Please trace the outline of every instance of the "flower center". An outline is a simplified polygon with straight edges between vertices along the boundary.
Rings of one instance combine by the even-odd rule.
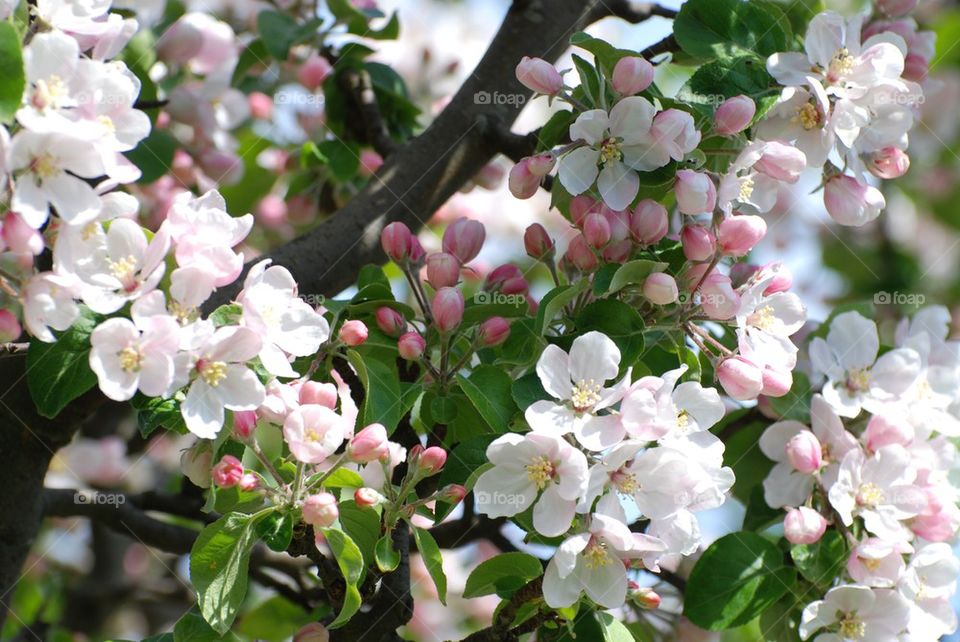
[[[611,482],[618,491],[627,495],[631,495],[637,492],[639,485],[634,474],[625,471],[621,468],[610,475]]]
[[[544,489],[553,478],[555,474],[554,464],[550,460],[543,456],[537,456],[532,459],[526,467],[528,480],[536,486],[538,490]]]
[[[143,356],[139,346],[128,346],[119,351],[119,360],[121,368],[126,372],[136,372],[140,370]]]
[[[812,102],[807,102],[797,109],[797,114],[794,120],[800,123],[805,130],[811,130],[820,126],[822,117],[819,109]]]
[[[574,385],[571,395],[571,402],[575,410],[579,412],[590,410],[601,399],[600,392],[602,388],[600,384],[591,379],[586,381],[581,379],[578,383]]]
[[[866,630],[866,626],[862,619],[858,617],[854,611],[849,613],[841,613],[839,619],[840,626],[839,633],[844,639],[859,640],[864,639]]]
[[[186,306],[172,299],[167,306],[170,313],[180,325],[187,325],[195,315],[197,312],[197,308],[192,306]]]
[[[583,555],[587,568],[594,569],[607,566],[613,561],[606,550],[606,546],[602,543],[598,541],[592,541],[584,551]]]
[[[305,429],[304,435],[305,439],[310,442],[316,442],[321,441],[322,435],[316,430],[312,428]]]
[[[130,291],[136,288],[136,281],[135,276],[137,269],[137,261],[134,256],[129,255],[110,263],[110,270],[114,277],[121,282],[125,290]]]
[[[850,73],[853,69],[855,65],[855,59],[849,52],[847,48],[844,47],[837,50],[830,62],[827,71],[826,77],[831,84],[836,83],[844,76]]]
[[[772,328],[775,322],[775,318],[773,308],[768,305],[757,309],[749,316],[747,320],[749,324],[761,330],[768,331]]]
[[[848,374],[846,385],[850,392],[855,392],[867,390],[869,387],[869,377],[870,373],[868,367],[851,371]]]
[[[60,174],[61,170],[58,164],[57,159],[52,153],[45,153],[34,158],[30,165],[30,171],[38,178],[42,180],[48,179],[56,176]]]
[[[749,176],[742,179],[739,189],[738,198],[741,201],[746,201],[750,199],[754,191],[755,183],[753,177]]]
[[[676,424],[677,422],[677,427],[681,433],[685,433],[689,429],[690,425],[690,417],[689,413],[685,410],[678,410]]]
[[[600,162],[603,166],[612,161],[618,161],[622,159],[621,144],[618,139],[614,137],[610,137],[603,141],[600,148]]]
[[[882,559],[864,558],[861,557],[860,560],[864,567],[868,569],[871,572],[875,572],[880,566],[882,562]]]
[[[862,506],[869,508],[875,508],[884,501],[885,497],[883,491],[875,483],[869,482],[860,485],[857,495],[857,502]]]
[[[82,231],[81,236],[84,241],[88,241],[98,233],[102,229],[99,223],[95,221],[90,223],[83,227]]]
[[[108,116],[104,115],[99,115],[97,121],[111,134],[116,133],[116,128],[114,123],[112,119]]]
[[[35,108],[42,111],[48,108],[53,109],[58,109],[62,104],[63,100],[67,95],[67,88],[59,76],[55,75],[51,75],[47,80],[41,79],[36,82],[30,101]]]
[[[226,370],[227,364],[221,361],[208,361],[200,360],[197,365],[197,369],[201,377],[206,383],[212,387],[217,387],[227,375]]]

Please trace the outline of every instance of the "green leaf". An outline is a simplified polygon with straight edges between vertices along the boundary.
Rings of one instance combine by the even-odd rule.
[[[759,0],[688,0],[682,6],[674,24],[674,34],[683,51],[692,56],[708,60],[748,55],[764,59],[774,53],[791,50],[792,41],[792,29],[788,19],[777,5]]]
[[[28,349],[26,367],[28,388],[40,415],[49,418],[55,418],[67,404],[95,386],[98,379],[89,366],[90,336],[93,330],[104,319],[82,305],[80,315],[69,329],[57,335],[55,343],[45,343],[33,338]]]
[[[501,434],[507,432],[511,420],[518,410],[511,395],[512,380],[509,374],[499,367],[491,365],[482,365],[475,368],[468,378],[458,374],[457,379],[463,391],[483,418],[496,434]]]
[[[783,554],[777,546],[755,533],[736,532],[719,539],[706,550],[693,568],[688,581],[683,613],[696,625],[709,630],[716,631],[733,628],[748,623],[791,590],[796,581],[796,571],[784,563]]]
[[[356,471],[346,468],[339,468],[329,475],[324,481],[323,486],[327,488],[359,488],[365,486],[364,480]],[[321,472],[311,477],[307,483],[308,487],[320,479],[326,472]]]
[[[355,176],[360,164],[359,147],[354,143],[336,139],[323,141],[317,144],[317,149],[326,160],[332,173],[339,181],[344,182],[351,180]]]
[[[443,558],[440,549],[432,535],[425,529],[414,527],[413,532],[418,550],[435,585],[440,602],[446,606],[447,580],[442,566]]]
[[[357,372],[365,391],[363,406],[361,410],[362,424],[380,423],[384,425],[390,434],[395,429],[401,415],[403,406],[400,393],[398,376],[395,371],[395,366],[391,367],[372,357],[362,357],[356,350],[348,350],[347,354],[348,360]]]
[[[520,409],[524,410],[537,401],[551,398],[549,394],[545,391],[539,377],[536,372],[531,372],[513,382],[511,392],[515,402]]]
[[[337,628],[347,622],[359,609],[362,603],[362,599],[358,589],[357,584],[364,571],[364,562],[362,553],[353,540],[343,531],[332,528],[323,528],[321,531],[337,561],[338,565],[345,580],[346,588],[341,610],[337,617],[328,627],[332,629]]]
[[[262,38],[256,38],[247,45],[240,54],[239,58],[231,79],[231,85],[236,86],[243,80],[248,72],[254,68],[263,68],[268,63],[271,56],[270,52]]]
[[[189,611],[175,624],[172,636],[173,642],[218,642],[224,640],[237,641],[237,637],[231,633],[223,635],[212,629],[199,613],[192,610]]]
[[[146,438],[160,427],[182,434],[186,434],[187,429],[180,410],[180,403],[174,399],[164,399],[156,397],[147,397],[139,393],[131,400],[131,404],[137,411],[137,418],[139,430],[142,437]]]
[[[401,559],[400,553],[394,549],[391,533],[386,533],[379,538],[375,547],[375,558],[378,568],[383,572],[390,572],[396,570],[400,563]]]
[[[535,330],[539,335],[543,335],[553,320],[567,304],[571,302],[585,290],[589,287],[589,282],[585,279],[580,279],[575,284],[558,286],[547,293],[541,300],[536,321]]]
[[[555,112],[544,125],[540,129],[538,135],[538,140],[537,151],[545,151],[569,140],[569,127],[574,121],[574,112],[567,110]]]
[[[21,47],[21,39],[16,29],[12,23],[4,21],[0,23],[0,68],[3,72],[0,76],[0,122],[10,122],[19,108],[23,99],[26,82],[25,70]]]
[[[140,169],[142,174],[137,183],[146,184],[154,182],[170,170],[178,143],[174,137],[164,130],[154,129],[147,137],[140,141],[134,149],[124,153],[127,158]]]
[[[615,299],[603,299],[594,302],[583,308],[577,317],[576,324],[579,331],[584,332],[595,330],[605,334],[619,347],[621,354],[621,369],[632,366],[643,351],[644,341],[643,333],[644,323],[637,310],[627,304]]]
[[[729,437],[725,437],[724,465],[733,469],[736,478],[733,489],[733,494],[744,503],[748,502],[752,489],[761,485],[774,463],[765,457],[757,444],[769,422],[757,420],[744,426],[738,426]]]
[[[764,498],[764,490],[762,484],[757,484],[751,489],[747,503],[742,529],[748,531],[760,531],[765,529],[774,523],[783,519],[784,514],[783,510],[775,508],[771,508],[766,502]]]
[[[303,626],[318,619],[313,614],[306,612],[303,608],[281,596],[273,596],[242,615],[236,627],[237,632],[247,638],[269,642],[284,642],[292,637]]]
[[[759,626],[763,642],[800,642],[798,630],[800,622],[800,613],[792,599],[789,597],[776,603],[762,613],[759,619]]]
[[[190,558],[190,573],[191,581],[198,594],[198,605],[203,616],[213,629],[222,634],[229,630],[247,593],[249,555],[257,540],[253,527],[259,518],[239,513],[230,513],[205,528],[199,535],[192,548]]]
[[[276,552],[282,552],[286,551],[292,540],[295,519],[291,513],[282,513],[278,511],[274,511],[258,522],[256,526],[257,534],[267,545],[270,549]]]
[[[817,543],[806,545],[795,545],[791,547],[790,553],[795,565],[803,577],[815,585],[822,587],[828,586],[844,567],[848,557],[848,548],[843,536],[835,530],[828,530]]]
[[[627,57],[635,57],[639,55],[636,52],[623,49],[619,49],[602,39],[595,38],[584,32],[579,32],[571,36],[570,43],[575,46],[590,52],[595,56],[597,62],[607,77],[612,77],[612,71],[617,62],[622,58]]]
[[[487,463],[486,450],[490,444],[498,435],[483,435],[463,441],[451,449],[446,463],[440,475],[438,482],[438,489],[451,484],[459,484],[465,486],[468,491],[473,490],[471,480],[475,481],[474,476],[475,472]],[[438,501],[436,507],[436,522],[442,520],[455,505],[446,502]]]
[[[604,89],[601,85],[601,79],[597,70],[594,66],[578,55],[573,54],[572,58],[579,75],[581,83],[581,87],[585,93],[589,104],[594,105],[599,105],[601,93]]]
[[[208,318],[217,328],[225,325],[239,325],[243,312],[242,306],[236,303],[222,304],[210,314]]]
[[[521,587],[528,581],[540,576],[543,570],[540,560],[529,554],[517,552],[511,552],[498,555],[483,562],[474,569],[467,579],[463,595],[466,599],[491,594],[505,592],[510,593]]]
[[[629,285],[641,285],[650,274],[663,271],[668,267],[666,263],[663,263],[643,259],[630,261],[620,266],[614,274],[607,291],[610,293],[615,293]]]
[[[288,14],[275,11],[266,10],[259,13],[257,17],[257,26],[262,40],[267,50],[273,58],[279,61],[285,61],[288,57],[290,48],[294,45],[298,37],[299,26],[295,19]]]
[[[339,517],[341,528],[353,541],[361,552],[364,560],[364,568],[375,564],[375,547],[380,535],[380,515],[375,509],[358,507],[353,500],[339,502]]]

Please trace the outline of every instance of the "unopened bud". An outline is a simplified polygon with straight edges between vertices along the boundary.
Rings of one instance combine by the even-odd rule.
[[[817,511],[808,507],[790,508],[784,520],[784,530],[785,538],[792,544],[813,544],[820,540],[825,532],[827,525],[825,518]]]
[[[502,317],[496,316],[488,319],[479,325],[477,336],[480,344],[486,347],[492,347],[501,344],[509,337],[510,331],[510,325],[508,321]]]
[[[384,306],[377,309],[375,316],[377,325],[380,330],[389,336],[393,337],[397,337],[403,332],[406,327],[406,323],[402,315],[397,311],[389,307]]]
[[[322,492],[307,497],[303,502],[302,509],[303,521],[315,527],[330,527],[337,519],[339,514],[336,497],[332,493]]]
[[[339,333],[339,337],[342,342],[348,346],[354,347],[363,344],[366,340],[368,336],[368,328],[361,320],[349,320],[342,325]]]
[[[652,64],[642,57],[628,56],[619,60],[614,67],[611,82],[615,91],[624,96],[632,96],[648,88],[653,81],[654,75],[654,68]]]
[[[756,113],[756,104],[749,96],[739,95],[726,100],[718,107],[715,115],[714,128],[715,132],[722,136],[730,136],[740,133],[749,126]]]
[[[425,349],[426,345],[425,341],[419,333],[415,332],[407,332],[400,337],[398,341],[398,351],[400,356],[404,359],[410,361],[418,360],[422,355]]]
[[[544,227],[538,223],[534,223],[527,227],[524,234],[524,244],[526,252],[530,257],[535,259],[540,260],[551,255],[554,250],[555,246],[554,242]]]

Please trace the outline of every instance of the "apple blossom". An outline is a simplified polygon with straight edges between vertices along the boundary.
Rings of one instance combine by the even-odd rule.
[[[533,58],[525,56],[516,67],[516,78],[526,87],[535,92],[547,95],[553,95],[559,93],[563,87],[563,80],[560,74],[552,64],[540,58]]]
[[[813,544],[820,540],[827,527],[827,522],[820,513],[810,508],[802,506],[798,509],[794,508],[789,509],[784,520],[784,529],[785,537],[791,544]]]
[[[356,320],[349,320],[342,325],[340,330],[338,336],[346,345],[353,347],[359,346],[365,342],[368,336],[368,330],[366,326],[362,321]]]
[[[95,328],[90,337],[91,349],[89,359],[91,368],[97,376],[100,388],[107,397],[116,401],[124,401],[132,398],[138,389],[146,395],[152,397],[164,395],[174,380],[174,360],[180,344],[180,327],[172,317],[158,315],[132,320],[122,318],[110,318]]]
[[[814,642],[836,642],[840,640],[867,640],[879,642],[897,642],[901,631],[906,627],[909,617],[909,607],[906,601],[893,590],[871,588],[855,585],[843,585],[830,589],[823,600],[819,600],[807,605],[803,611],[799,628],[800,637],[804,640],[810,639],[817,631],[824,629],[838,633],[824,632],[814,638]]]
[[[426,345],[425,341],[419,333],[415,332],[407,332],[400,337],[398,341],[398,351],[401,357],[409,361],[414,361],[418,359],[422,356]]]
[[[723,136],[730,136],[740,133],[750,125],[756,113],[756,104],[749,96],[739,95],[727,99],[718,106],[714,118],[714,131]]]
[[[243,476],[244,470],[242,463],[235,457],[231,455],[224,455],[220,461],[212,468],[212,479],[214,484],[221,488],[230,488],[239,484]]]
[[[303,501],[302,508],[303,521],[317,528],[323,528],[332,526],[338,518],[339,514],[336,497],[330,493],[323,492],[309,496]]]

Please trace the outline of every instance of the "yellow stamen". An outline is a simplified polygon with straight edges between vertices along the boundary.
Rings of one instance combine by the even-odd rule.
[[[594,569],[607,566],[613,561],[606,550],[606,546],[602,543],[597,541],[592,541],[587,547],[583,553],[583,555],[587,568]]]
[[[883,491],[875,484],[869,482],[860,485],[856,498],[859,505],[869,508],[875,508],[883,502],[885,498]]]
[[[748,324],[765,331],[768,331],[772,328],[776,321],[773,308],[768,305],[755,310],[747,319]]]
[[[34,158],[30,166],[30,171],[42,180],[48,179],[59,175],[62,171],[57,162],[57,158],[52,153],[46,153]]]
[[[536,486],[538,490],[544,489],[554,477],[555,471],[554,464],[544,456],[538,456],[533,458],[526,468],[528,480]]]
[[[866,626],[862,619],[858,617],[856,613],[852,612],[850,613],[845,613],[839,618],[840,626],[839,632],[841,637],[852,640],[860,640],[865,638]]]
[[[807,102],[797,109],[797,114],[793,120],[800,123],[805,130],[811,130],[820,126],[822,121],[822,116],[817,106],[812,103]]]
[[[844,76],[850,73],[853,69],[855,65],[855,58],[849,53],[848,49],[844,47],[837,50],[830,62],[827,71],[827,80],[831,83],[836,83]]]
[[[135,372],[140,370],[143,357],[143,355],[138,346],[128,346],[119,351],[119,360],[122,369],[127,372]]]
[[[213,361],[204,363],[199,373],[205,382],[212,387],[217,387],[226,376],[226,363],[219,361]]]
[[[622,159],[621,143],[615,138],[612,137],[607,139],[601,144],[600,153],[600,163],[604,165],[612,161],[618,161]]]
[[[571,403],[576,411],[581,412],[592,409],[595,404],[599,402],[601,398],[600,393],[603,387],[592,379],[588,380],[580,380],[573,388],[571,395]]]

